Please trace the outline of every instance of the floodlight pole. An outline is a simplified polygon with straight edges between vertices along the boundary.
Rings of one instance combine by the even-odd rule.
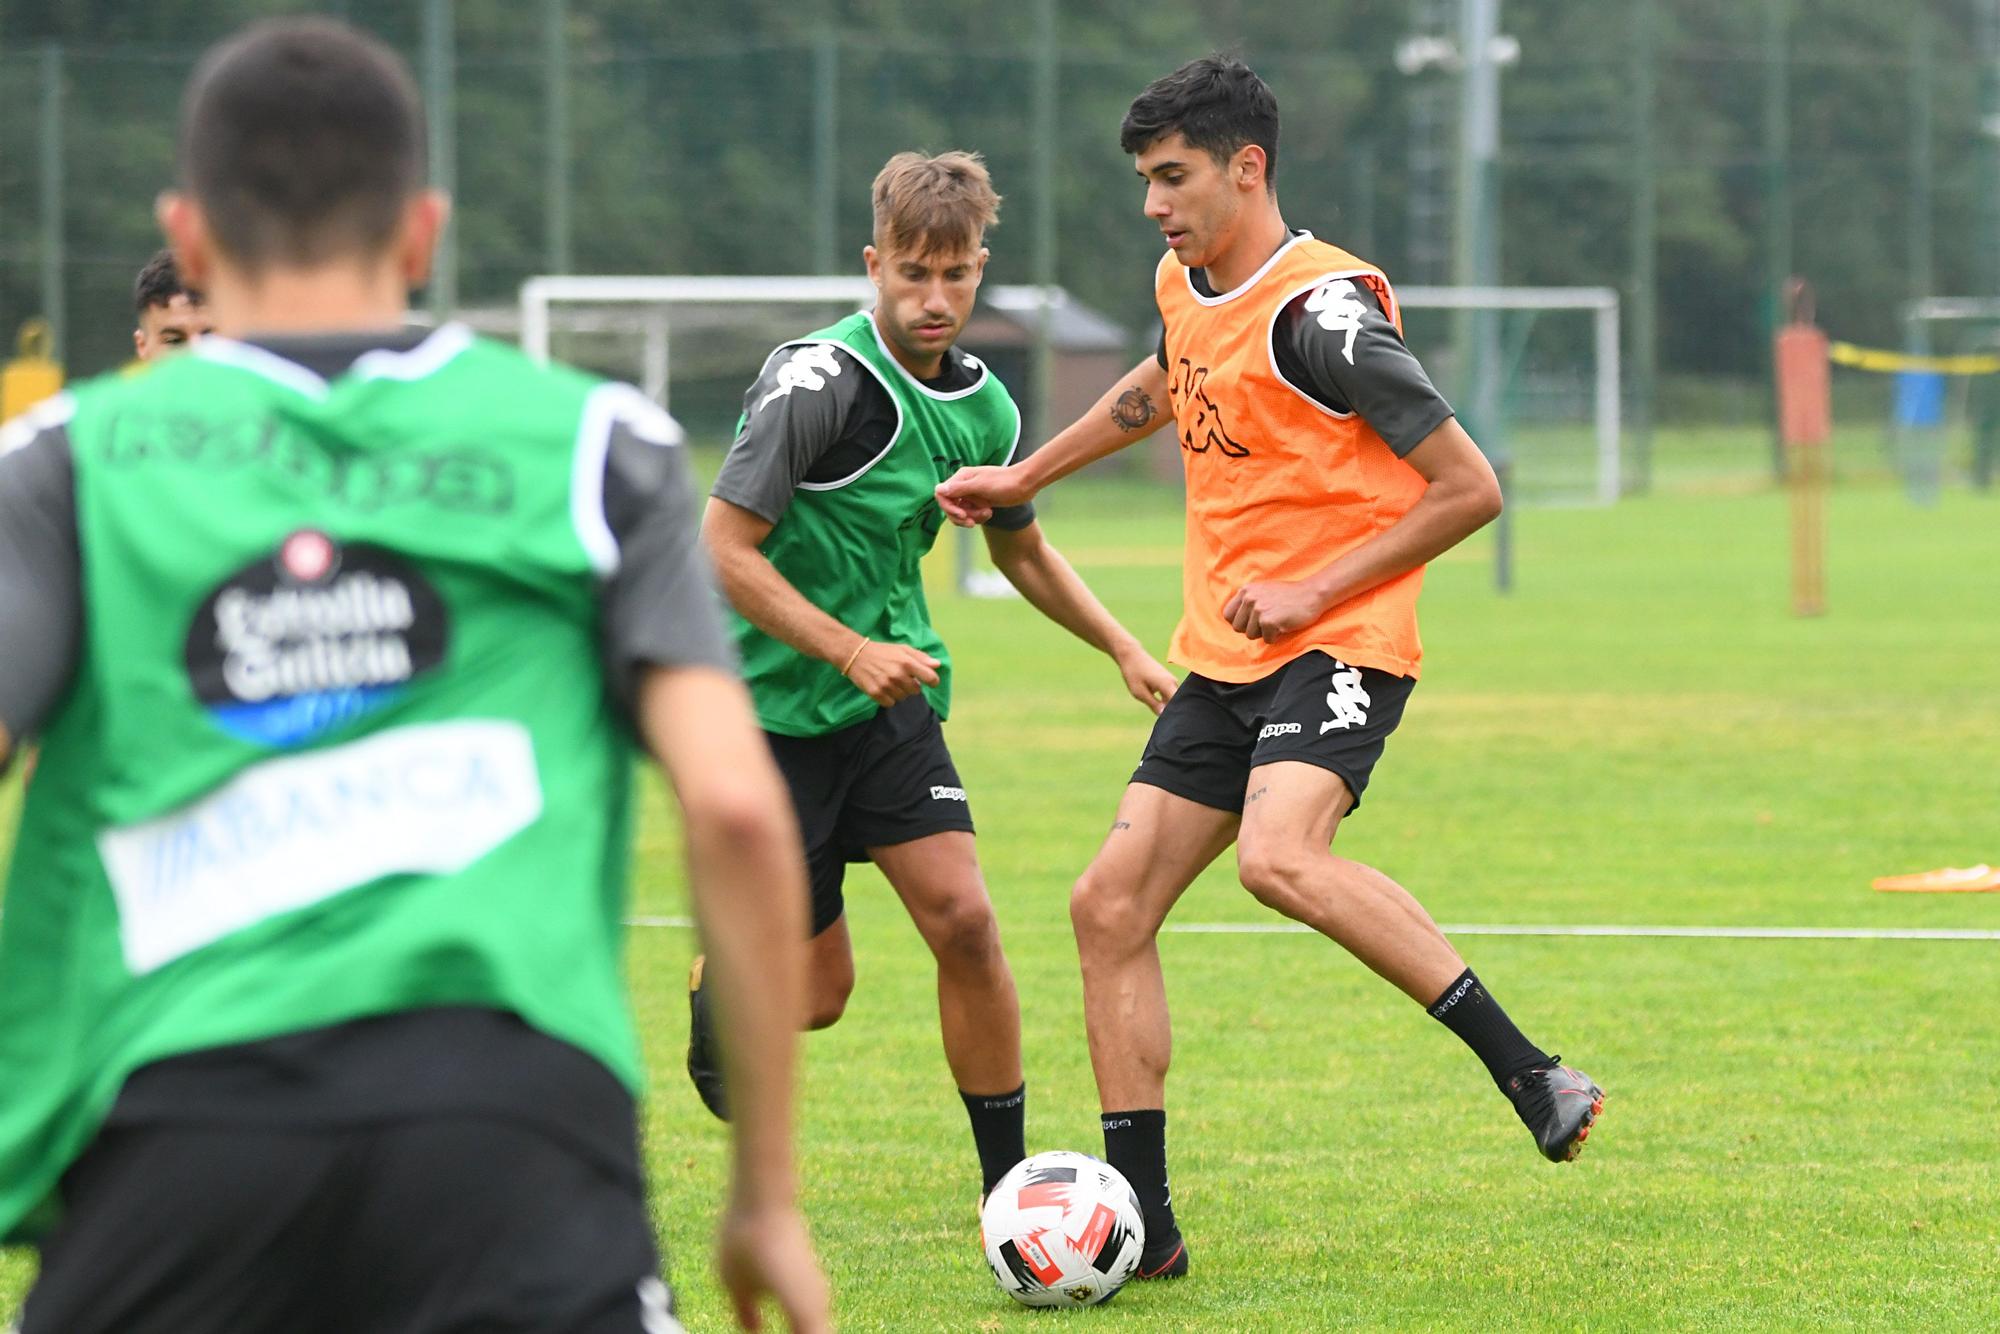
[[[1910,172],[1906,224],[1909,300],[1914,302],[1932,295],[1935,281],[1932,231],[1933,183],[1932,65],[1934,45],[1927,16],[1921,8],[1913,8],[1906,17],[1909,27]],[[1928,352],[1923,325],[1906,321],[1906,350],[1915,353]]]
[[[545,216],[546,264],[550,272],[566,273],[574,270],[571,218],[571,156],[569,104],[569,65],[567,0],[543,0],[546,78],[545,85],[545,127],[547,140],[545,162]]]
[[[1978,221],[1977,242],[1973,248],[1978,261],[1977,275],[1981,295],[2000,295],[2000,255],[1995,254],[1996,245],[2000,245],[2000,0],[1981,0],[1978,11],[1978,39],[1980,118],[1980,147],[1978,157]]]
[[[1463,287],[1492,287],[1499,282],[1498,146],[1499,142],[1499,65],[1502,58],[1498,0],[1462,0],[1459,52],[1463,63],[1458,191],[1454,235],[1454,282]],[[1511,469],[1510,453],[1502,434],[1498,376],[1500,359],[1498,317],[1494,311],[1474,309],[1466,314],[1464,328],[1470,337],[1461,343],[1471,360],[1471,416],[1505,488]],[[1512,587],[1512,523],[1505,506],[1496,525],[1495,583],[1500,592]]]
[[[1773,337],[1785,321],[1784,289],[1793,274],[1791,197],[1789,171],[1789,72],[1786,46],[1790,19],[1788,0],[1765,0],[1764,49],[1765,74],[1763,120],[1766,221],[1765,234],[1767,335]],[[1772,464],[1774,478],[1782,483],[1788,472],[1783,438],[1775,429],[1772,436]]]
[[[422,47],[431,181],[434,187],[450,195],[455,193],[455,89],[451,0],[424,0],[422,15]],[[458,301],[456,228],[447,224],[437,244],[428,291],[431,314],[440,322],[450,317]]]
[[[58,362],[65,361],[66,305],[64,230],[64,169],[62,115],[63,52],[60,45],[51,41],[41,51],[42,94],[40,146],[41,260],[41,315],[50,329],[49,357]]]
[[[832,274],[839,271],[837,174],[838,142],[839,33],[831,18],[823,20],[815,41],[813,66],[814,112],[812,135],[814,220],[812,268],[815,273]]]
[[[1655,128],[1657,80],[1657,24],[1655,0],[1632,0],[1632,200],[1630,312],[1633,448],[1632,486],[1638,493],[1650,490],[1654,391],[1657,377],[1658,203],[1658,171]]]

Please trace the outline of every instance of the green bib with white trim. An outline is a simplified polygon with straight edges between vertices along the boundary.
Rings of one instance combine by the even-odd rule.
[[[73,685],[45,729],[16,844],[0,930],[0,1235],[28,1236],[46,1225],[55,1181],[88,1143],[132,1070],[165,1057],[426,1006],[500,1008],[594,1056],[636,1093],[642,1077],[620,962],[632,749],[600,671],[599,585],[618,559],[598,494],[613,421],[663,440],[664,419],[633,390],[550,367],[448,325],[408,352],[371,351],[331,380],[251,346],[218,339],[136,376],[88,381],[44,415],[68,420],[83,578],[84,624]]]
[[[819,376],[843,373],[827,344],[852,352],[889,393],[898,410],[897,432],[878,455],[846,479],[800,485],[761,549],[781,574],[813,604],[871,641],[912,646],[940,660],[939,684],[923,691],[940,718],[949,716],[952,664],[930,620],[919,568],[945,521],[933,489],[962,466],[1006,464],[1019,441],[1020,413],[1003,384],[982,364],[968,357],[978,374],[975,384],[952,393],[930,390],[901,367],[884,347],[870,314],[862,311],[781,349],[795,370],[780,366],[780,392],[809,391]],[[872,717],[877,706],[833,665],[800,653],[732,613],[742,663],[764,728],[795,737],[821,735]]]

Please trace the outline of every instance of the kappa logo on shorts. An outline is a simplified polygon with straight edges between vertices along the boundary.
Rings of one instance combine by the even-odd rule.
[[[1265,740],[1280,736],[1298,734],[1302,732],[1302,725],[1298,723],[1275,723],[1264,726],[1258,734],[1258,740]]]
[[[641,1309],[641,1326],[644,1334],[684,1334],[684,1328],[674,1316],[670,1291],[665,1283],[657,1277],[650,1275],[640,1281],[637,1287],[637,1294]]]
[[[930,795],[933,800],[948,800],[962,802],[968,801],[965,789],[960,787],[934,785],[930,789]]]
[[[1352,726],[1365,726],[1368,720],[1366,710],[1372,703],[1371,697],[1363,687],[1360,669],[1350,667],[1336,659],[1336,669],[1331,678],[1334,689],[1327,694],[1326,703],[1334,717],[1320,725],[1320,735],[1332,730],[1345,730]]]

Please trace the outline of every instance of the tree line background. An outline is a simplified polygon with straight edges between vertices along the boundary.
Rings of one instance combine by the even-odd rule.
[[[1449,72],[1402,73],[1395,53],[1418,19],[1454,6],[1420,0],[1057,0],[1053,44],[1038,37],[1034,4],[963,0],[569,0],[565,3],[401,0],[0,0],[0,329],[47,306],[53,243],[68,363],[79,373],[114,365],[128,349],[130,279],[156,241],[149,203],[170,178],[178,93],[201,48],[249,18],[304,9],[339,14],[385,37],[427,75],[426,23],[447,14],[458,302],[509,304],[522,278],[538,272],[767,273],[853,270],[869,230],[867,184],[884,157],[906,147],[982,151],[1007,199],[989,278],[1020,283],[1037,275],[1037,185],[1051,182],[1054,278],[1144,338],[1159,242],[1115,133],[1126,103],[1152,77],[1212,48],[1238,51],[1275,86],[1285,120],[1277,180],[1288,221],[1355,249],[1403,282],[1450,282],[1448,220],[1456,81]],[[1995,138],[1991,0],[1601,0],[1504,0],[1500,22],[1521,53],[1502,75],[1500,270],[1504,283],[1617,286],[1624,295],[1634,367],[1656,364],[1659,417],[1697,419],[1748,401],[1765,371],[1775,280],[1789,269],[1815,282],[1822,321],[1840,337],[1894,345],[1905,299],[1997,291]],[[1053,143],[1034,134],[1041,92],[1054,87]]]

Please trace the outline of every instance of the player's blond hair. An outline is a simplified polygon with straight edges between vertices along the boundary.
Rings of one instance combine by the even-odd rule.
[[[982,243],[985,231],[997,220],[1001,198],[994,190],[984,161],[976,152],[952,151],[931,157],[917,152],[898,153],[885,164],[872,183],[874,242],[879,249],[922,257],[976,250]]]

